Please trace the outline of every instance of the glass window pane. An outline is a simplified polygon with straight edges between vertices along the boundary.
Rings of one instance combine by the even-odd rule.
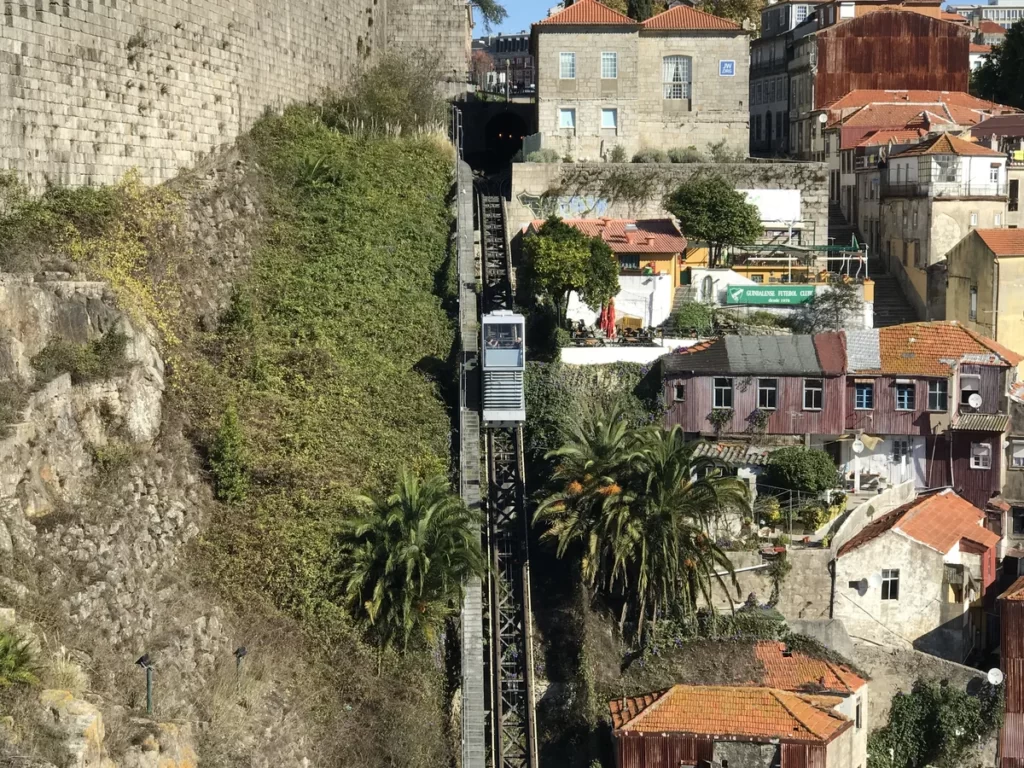
[[[613,52],[603,52],[601,63],[601,75],[602,79],[617,79],[617,53]]]
[[[684,56],[667,56],[663,60],[664,99],[690,99],[691,81],[691,58]]]
[[[617,128],[617,109],[602,109],[601,114],[601,129],[613,129]]]
[[[571,129],[575,128],[575,109],[559,109],[559,127],[562,129]]]
[[[564,52],[560,54],[560,79],[575,79],[576,75],[576,68],[575,53],[569,52]]]

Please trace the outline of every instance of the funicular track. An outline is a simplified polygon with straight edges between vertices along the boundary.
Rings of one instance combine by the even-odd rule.
[[[483,424],[487,476],[485,509],[487,513],[486,541],[492,570],[488,581],[486,618],[489,727],[490,765],[494,768],[537,768],[537,751],[533,701],[533,666],[530,621],[529,566],[522,427]],[[477,197],[482,257],[482,313],[514,309],[510,254],[506,241],[503,198],[484,192]]]

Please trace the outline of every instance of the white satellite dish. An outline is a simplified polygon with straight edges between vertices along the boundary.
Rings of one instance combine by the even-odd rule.
[[[968,400],[968,404],[973,408],[980,408],[983,402],[982,398],[979,393],[974,393],[969,396]]]
[[[1004,680],[1004,673],[998,668],[991,668],[986,675],[989,683],[994,686],[999,686]]]
[[[881,575],[877,573],[873,573],[868,577],[868,582],[871,588],[876,589],[880,587],[882,583]]]
[[[818,121],[823,124],[827,122],[828,117],[827,116],[823,111],[822,113],[820,113],[818,117]]]
[[[855,454],[860,454],[864,451],[865,447],[864,441],[858,438],[853,441],[851,448]]]

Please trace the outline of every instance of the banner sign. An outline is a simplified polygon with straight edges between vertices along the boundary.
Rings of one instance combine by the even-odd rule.
[[[726,305],[794,305],[810,303],[815,295],[815,286],[797,285],[788,285],[784,286],[731,286],[726,289]]]

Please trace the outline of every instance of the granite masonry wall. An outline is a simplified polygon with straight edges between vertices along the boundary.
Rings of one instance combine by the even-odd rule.
[[[4,0],[0,34],[0,171],[11,170],[37,191],[48,182],[64,185],[112,183],[133,166],[149,184],[167,180],[217,146],[231,142],[267,109],[278,109],[291,102],[316,98],[326,88],[337,87],[388,46],[400,50],[427,49],[453,71],[466,56],[469,29],[467,5],[461,0],[421,0],[412,4],[393,0],[394,20],[388,19],[388,0],[201,0]]]

